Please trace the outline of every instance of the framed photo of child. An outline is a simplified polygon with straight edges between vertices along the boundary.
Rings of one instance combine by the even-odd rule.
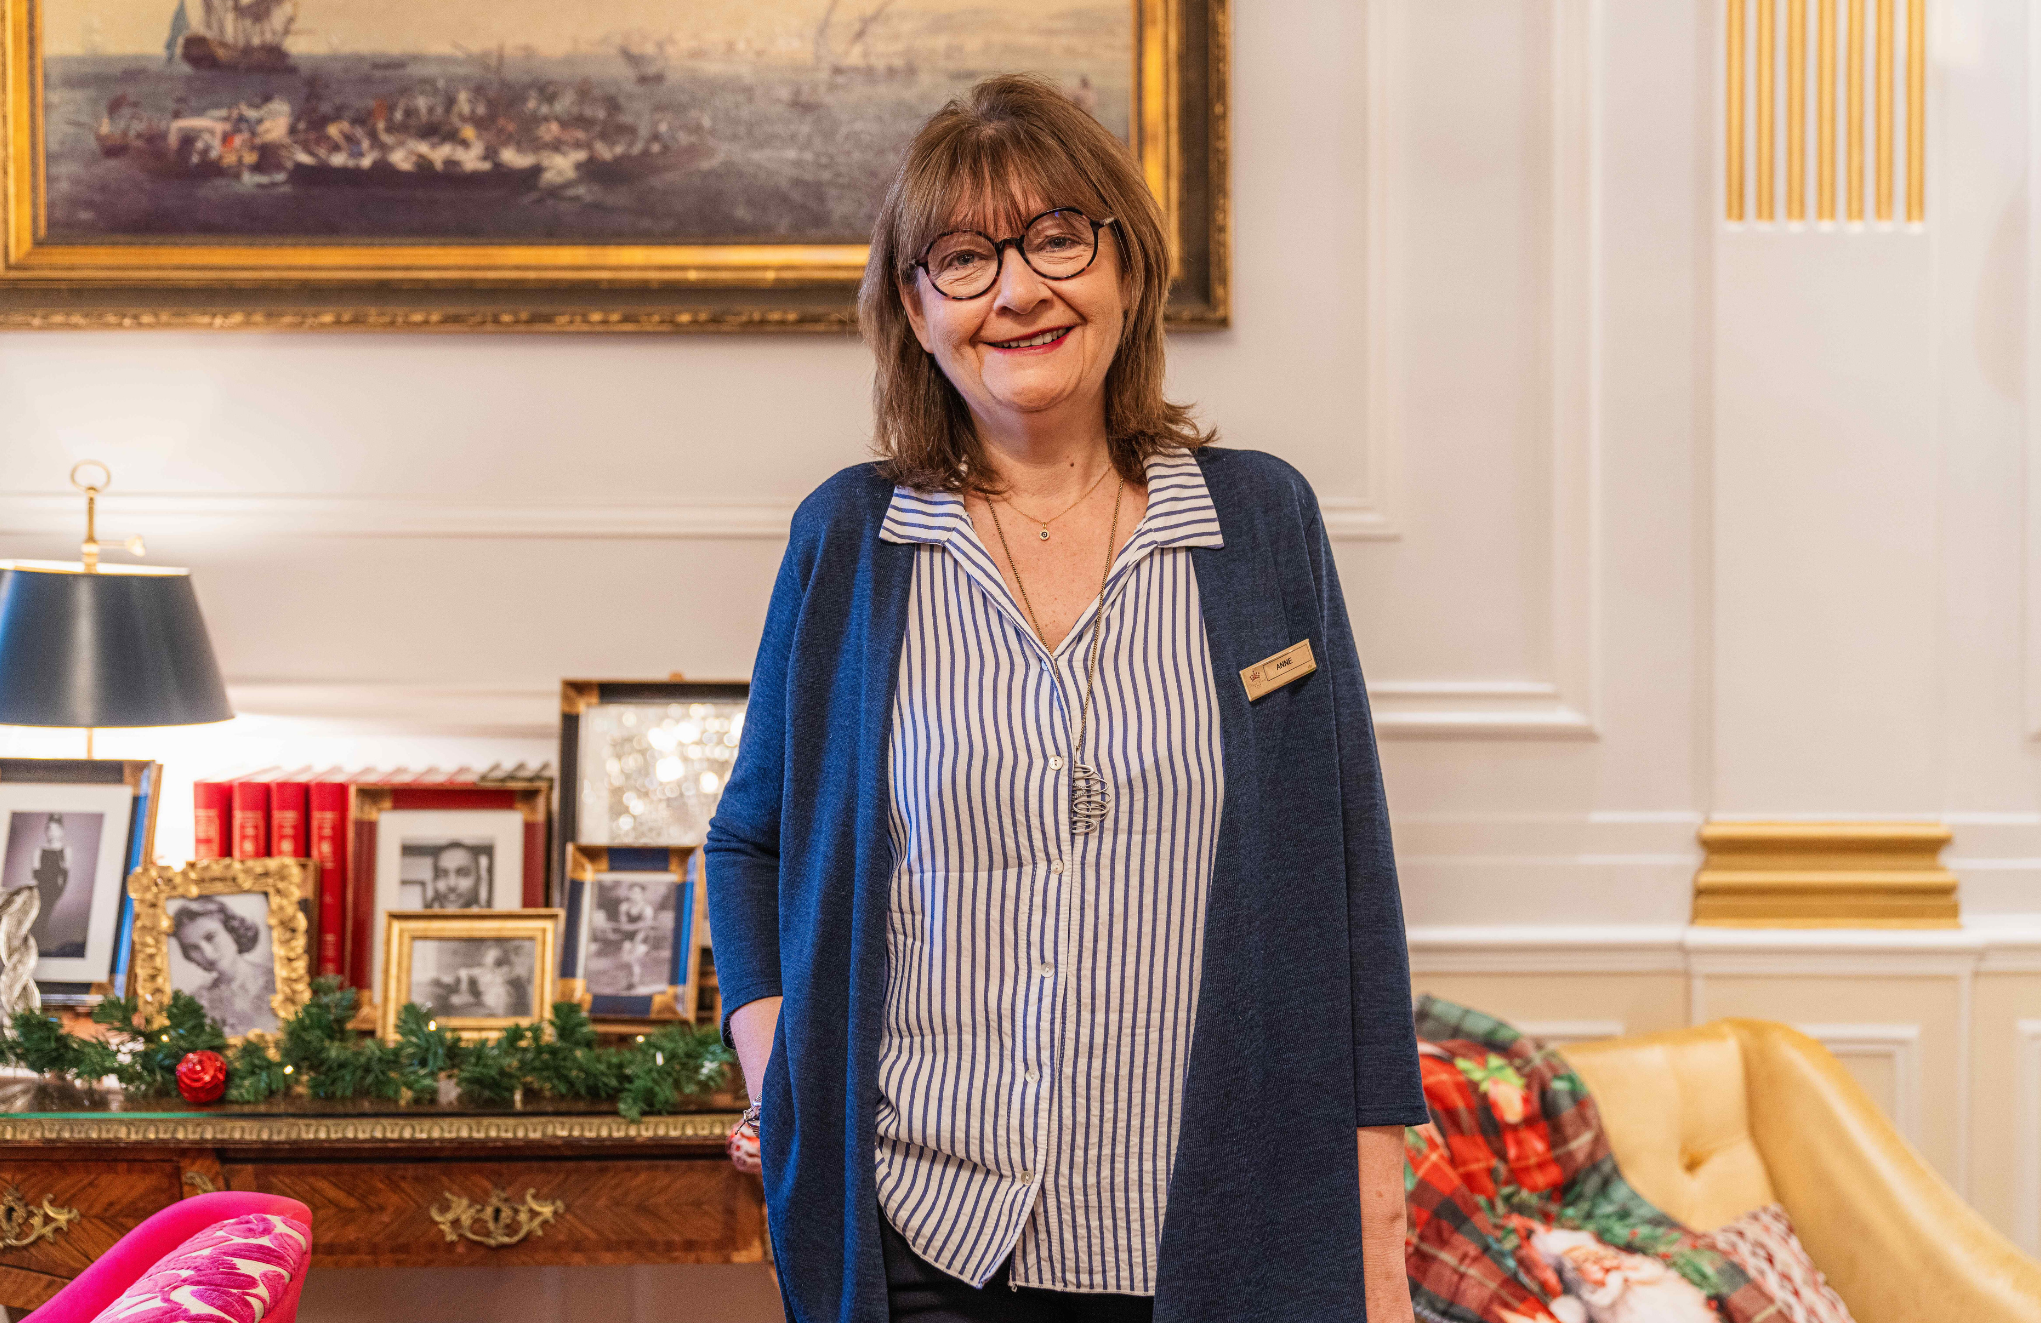
[[[566,938],[562,951],[560,996],[579,1000],[600,1027],[623,1031],[652,1023],[693,1020],[706,945],[706,895],[693,847],[570,846],[565,894]]]
[[[468,1036],[488,1036],[512,1025],[529,1025],[545,1019],[555,998],[555,974],[562,912],[557,909],[528,909],[513,911],[469,910],[392,911],[385,914],[385,964],[378,1009],[378,1032],[384,1039],[395,1039],[398,1012],[406,1003],[419,1005],[441,1026]]]
[[[128,885],[135,903],[136,993],[147,1016],[162,1016],[175,992],[189,993],[223,1029],[231,1042],[273,1033],[310,1000],[307,910],[313,864],[306,859],[206,859],[179,869],[155,866],[138,870]]]

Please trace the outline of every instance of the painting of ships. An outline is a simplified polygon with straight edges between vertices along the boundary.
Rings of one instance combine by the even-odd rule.
[[[620,40],[617,46],[617,53],[630,69],[637,84],[642,87],[653,87],[661,85],[666,81],[670,64],[668,52],[673,40],[670,36],[650,37],[643,34],[631,34]]]
[[[201,11],[198,23],[190,22],[190,0],[181,0],[172,29],[186,28],[175,45],[182,59],[194,70],[248,73],[292,73],[296,69],[284,44],[296,19],[296,0],[198,0]]]

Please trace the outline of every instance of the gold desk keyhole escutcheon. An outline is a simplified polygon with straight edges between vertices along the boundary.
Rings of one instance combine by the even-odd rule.
[[[457,1242],[464,1237],[472,1242],[492,1248],[513,1246],[534,1235],[542,1235],[544,1227],[565,1209],[564,1201],[537,1200],[535,1189],[528,1188],[522,1204],[513,1204],[505,1191],[492,1186],[489,1201],[477,1204],[451,1191],[442,1192],[443,1208],[435,1204],[427,1212],[444,1233],[448,1242]]]
[[[80,1217],[79,1209],[56,1207],[49,1196],[45,1196],[40,1208],[30,1207],[17,1186],[10,1186],[0,1197],[0,1248],[16,1249],[29,1247],[44,1239],[54,1239]]]

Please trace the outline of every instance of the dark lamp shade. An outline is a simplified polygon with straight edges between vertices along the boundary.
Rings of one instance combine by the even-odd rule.
[[[0,562],[0,725],[100,728],[187,725],[228,720],[233,715],[189,574],[123,564],[86,574],[80,566],[41,562]]]

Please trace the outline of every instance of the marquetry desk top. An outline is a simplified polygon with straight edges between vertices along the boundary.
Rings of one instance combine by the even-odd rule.
[[[706,1099],[703,1110],[627,1121],[609,1104],[559,1103],[497,1109],[291,1099],[250,1107],[193,1107],[174,1099],[135,1099],[18,1079],[0,1085],[0,1306],[38,1306],[145,1217],[179,1198],[216,1190],[258,1190],[298,1199],[313,1210],[314,1268],[760,1261],[768,1256],[760,1183],[730,1165],[723,1144],[738,1114],[729,1097]]]

